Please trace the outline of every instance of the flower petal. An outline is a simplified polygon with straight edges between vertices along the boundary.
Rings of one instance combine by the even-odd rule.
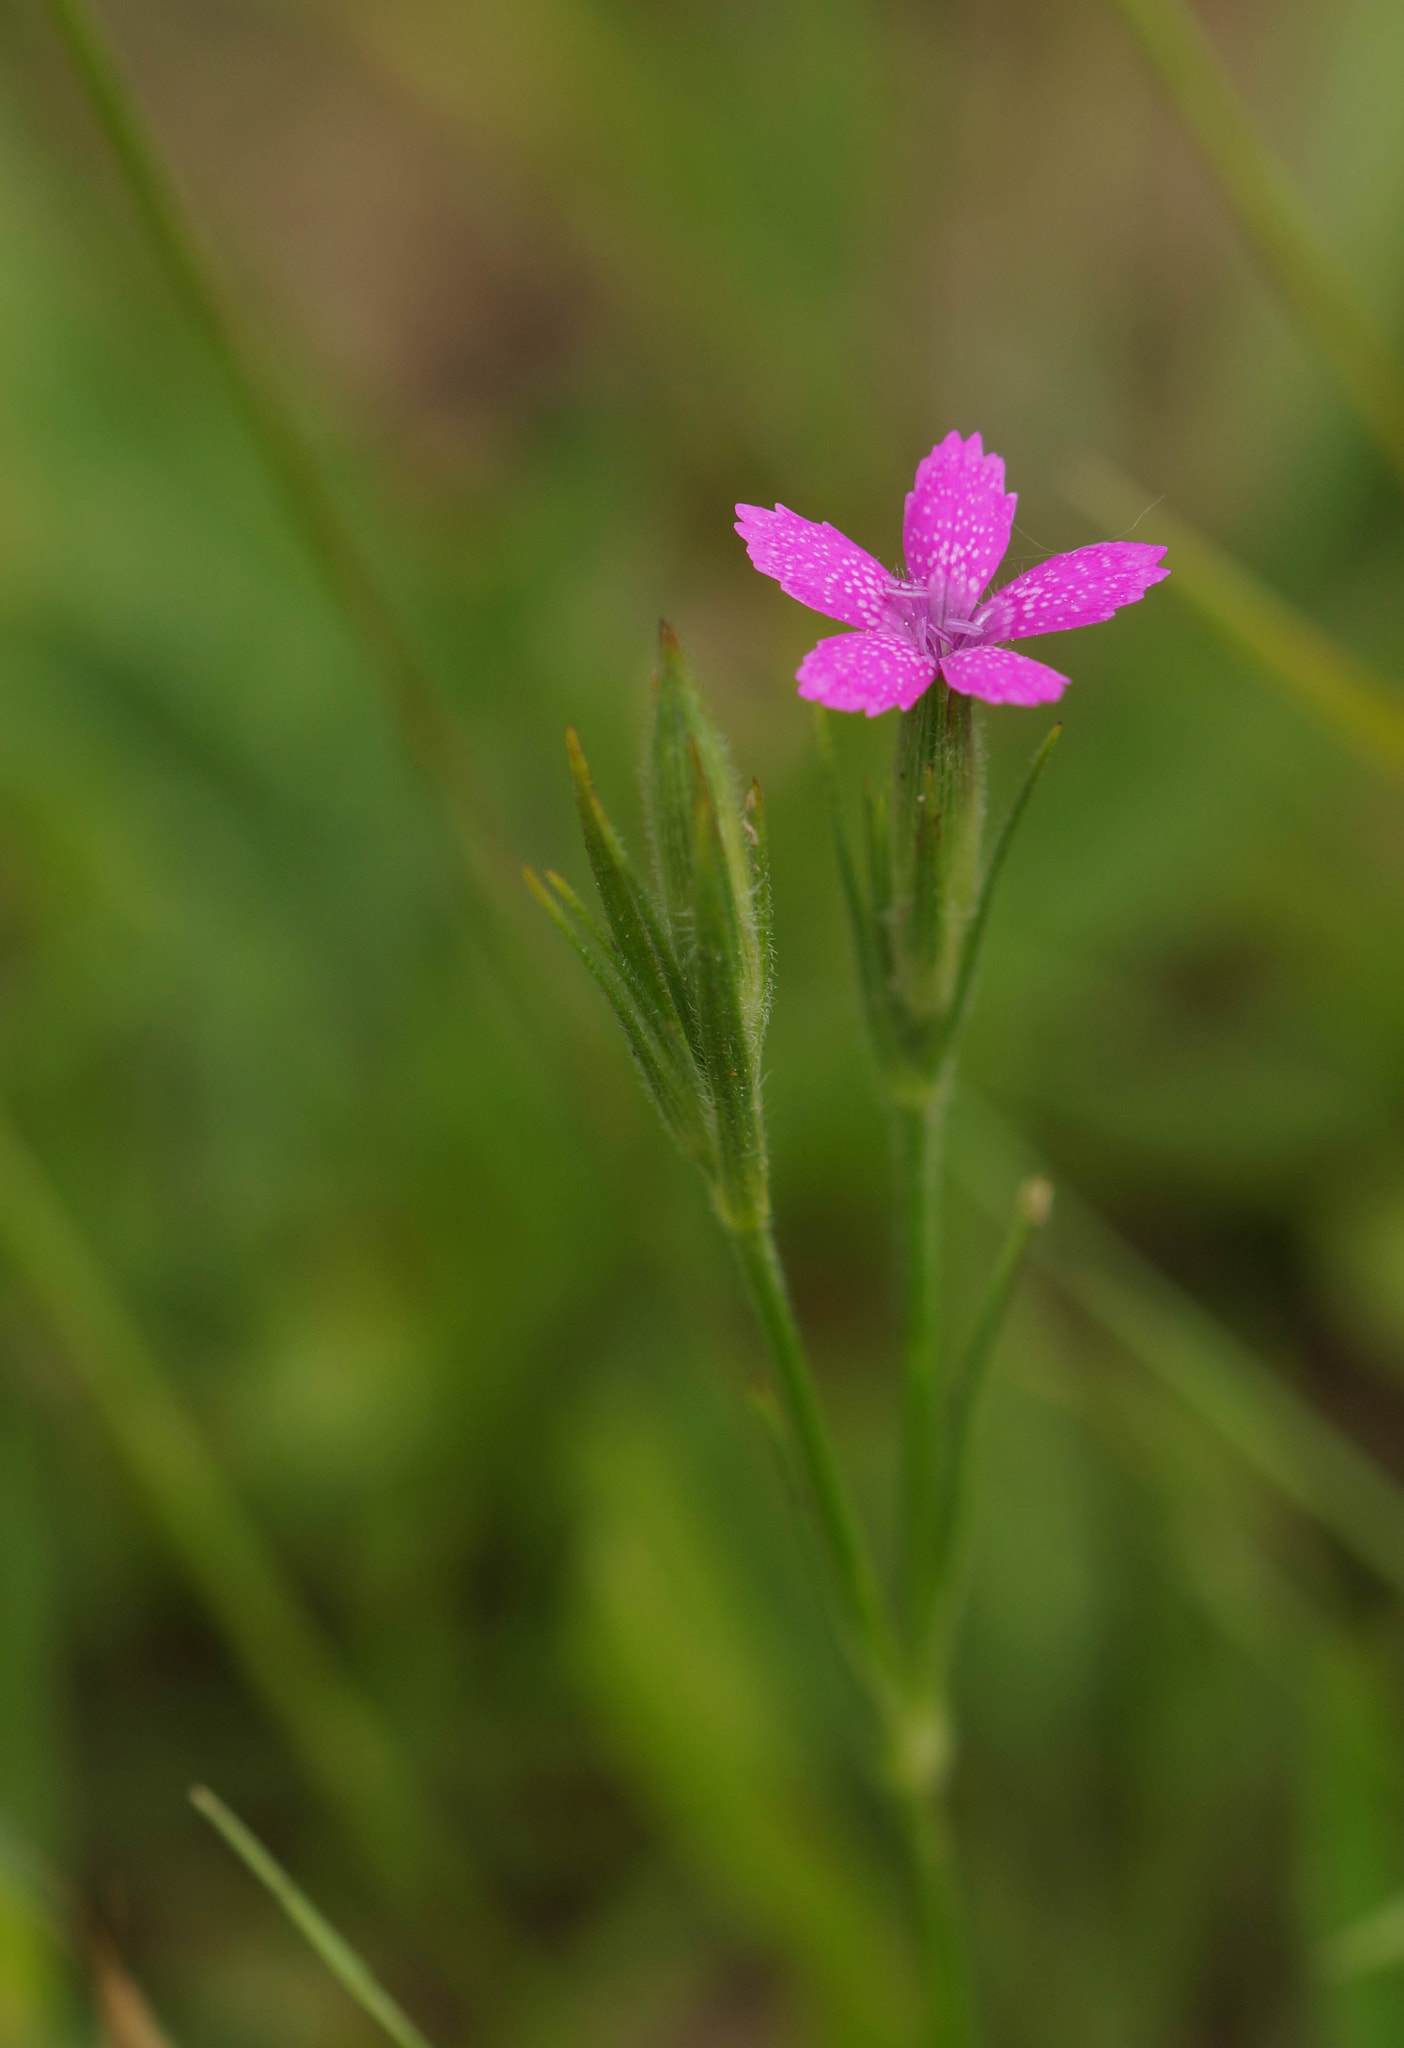
[[[1039,661],[997,647],[982,645],[947,655],[940,662],[941,672],[950,688],[962,694],[978,697],[989,703],[1027,706],[1059,699],[1070,680]]]
[[[938,598],[944,595],[954,616],[967,619],[1003,558],[1009,543],[1017,497],[1004,491],[1004,462],[996,455],[985,455],[979,433],[964,441],[954,430],[918,465],[914,487],[905,500],[904,543],[908,573],[913,582],[926,583],[942,578],[933,588]]]
[[[863,711],[871,718],[896,706],[908,710],[935,678],[935,660],[920,654],[909,642],[891,634],[870,631],[827,637],[806,655],[798,671],[799,695],[840,711]]]
[[[1148,588],[1171,573],[1160,565],[1166,550],[1161,546],[1126,541],[1091,545],[1052,558],[1023,573],[997,592],[973,619],[987,641],[996,642],[1104,622],[1120,607],[1139,600]]]
[[[882,565],[828,523],[813,523],[778,505],[773,510],[742,504],[737,506],[737,526],[756,569],[778,580],[788,595],[813,609],[852,626],[876,625],[896,580]]]

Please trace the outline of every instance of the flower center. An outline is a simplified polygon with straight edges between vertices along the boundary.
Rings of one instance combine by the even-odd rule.
[[[957,616],[949,609],[948,591],[944,577],[938,571],[927,584],[895,583],[890,593],[884,610],[884,624],[908,641],[925,657],[937,661],[980,636],[980,631],[968,618]]]

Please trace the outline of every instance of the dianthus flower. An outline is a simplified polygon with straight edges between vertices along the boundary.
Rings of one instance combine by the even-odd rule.
[[[825,638],[805,657],[797,672],[800,694],[835,709],[876,715],[894,707],[909,709],[940,673],[952,690],[993,703],[1029,705],[1058,699],[1070,679],[1043,663],[1005,648],[1003,642],[1102,622],[1168,575],[1161,546],[1130,542],[1096,544],[1047,559],[984,599],[984,593],[1008,548],[1017,498],[1005,492],[1003,459],[984,453],[979,433],[966,441],[954,430],[921,461],[904,509],[905,578],[899,578],[829,524],[809,521],[783,507],[737,506],[737,525],[754,565],[804,605],[862,631]]]

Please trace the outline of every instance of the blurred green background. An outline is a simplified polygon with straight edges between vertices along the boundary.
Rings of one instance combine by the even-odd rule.
[[[432,736],[417,765],[376,654],[350,624],[139,218],[39,0],[6,0],[0,192],[0,2043],[152,2048],[133,1982],[183,2048],[358,2048],[373,2032],[185,1802],[203,1779],[246,1815],[442,2043],[691,2048],[914,2038],[902,1869],[786,1503],[744,1397],[762,1362],[702,1196],[651,1120],[601,1006],[517,882],[523,859],[583,880],[560,734],[578,724],[607,802],[633,831],[654,619],[672,619],[770,813],[781,969],[767,1080],[780,1233],[844,1447],[879,1530],[892,1486],[892,1298],[883,1124],[857,1010],[808,717],[790,680],[817,623],[748,568],[731,505],[780,499],[894,560],[914,461],[954,425],[1004,454],[1021,505],[1010,567],[1123,530],[1174,541],[1173,510],[1362,662],[1404,673],[1404,526],[1389,434],[1354,405],[1319,284],[1243,229],[1115,5],[1065,0],[111,0],[100,17],[245,334],[465,739],[496,942],[466,895]],[[981,1553],[960,1669],[959,1831],[992,2048],[1384,2048],[1404,2031],[1404,1939],[1346,1978],[1322,1946],[1404,1889],[1404,748],[1404,692],[1373,682],[1378,747],[1294,619],[1273,644],[1186,556],[1150,602],[1071,642],[1065,737],[1015,849],[968,1044],[954,1266],[980,1268],[1026,1158],[1060,1183],[1060,1220],[1007,1339],[981,1450]],[[1365,322],[1397,335],[1404,312],[1404,13],[1394,0],[1216,0],[1203,25]],[[1044,733],[1037,712],[989,718],[998,790]],[[891,723],[844,722],[843,773],[881,772]]]

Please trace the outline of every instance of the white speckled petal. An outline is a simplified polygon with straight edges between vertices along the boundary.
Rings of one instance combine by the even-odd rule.
[[[1007,552],[1017,500],[1004,490],[1004,465],[1000,456],[985,454],[979,433],[964,441],[954,430],[918,466],[914,486],[906,499],[904,542],[908,574],[915,583],[934,581],[938,597],[944,591],[953,616],[968,617]]]
[[[805,657],[798,671],[799,695],[840,711],[861,711],[872,717],[893,708],[909,709],[935,679],[936,661],[919,653],[910,642],[890,634],[867,631],[825,638]]]
[[[1041,662],[994,646],[977,646],[943,657],[939,667],[950,689],[995,704],[1027,706],[1058,700],[1070,680]]]
[[[778,505],[772,510],[743,504],[737,506],[736,530],[742,535],[755,568],[779,581],[786,594],[819,612],[853,626],[876,625],[889,595],[897,586],[896,580],[882,565],[828,523],[813,523]]]
[[[1161,565],[1165,547],[1128,541],[1093,545],[1051,558],[1012,580],[980,609],[973,621],[986,641],[997,642],[1103,622],[1111,618],[1118,608],[1139,600],[1147,590],[1171,573]]]

